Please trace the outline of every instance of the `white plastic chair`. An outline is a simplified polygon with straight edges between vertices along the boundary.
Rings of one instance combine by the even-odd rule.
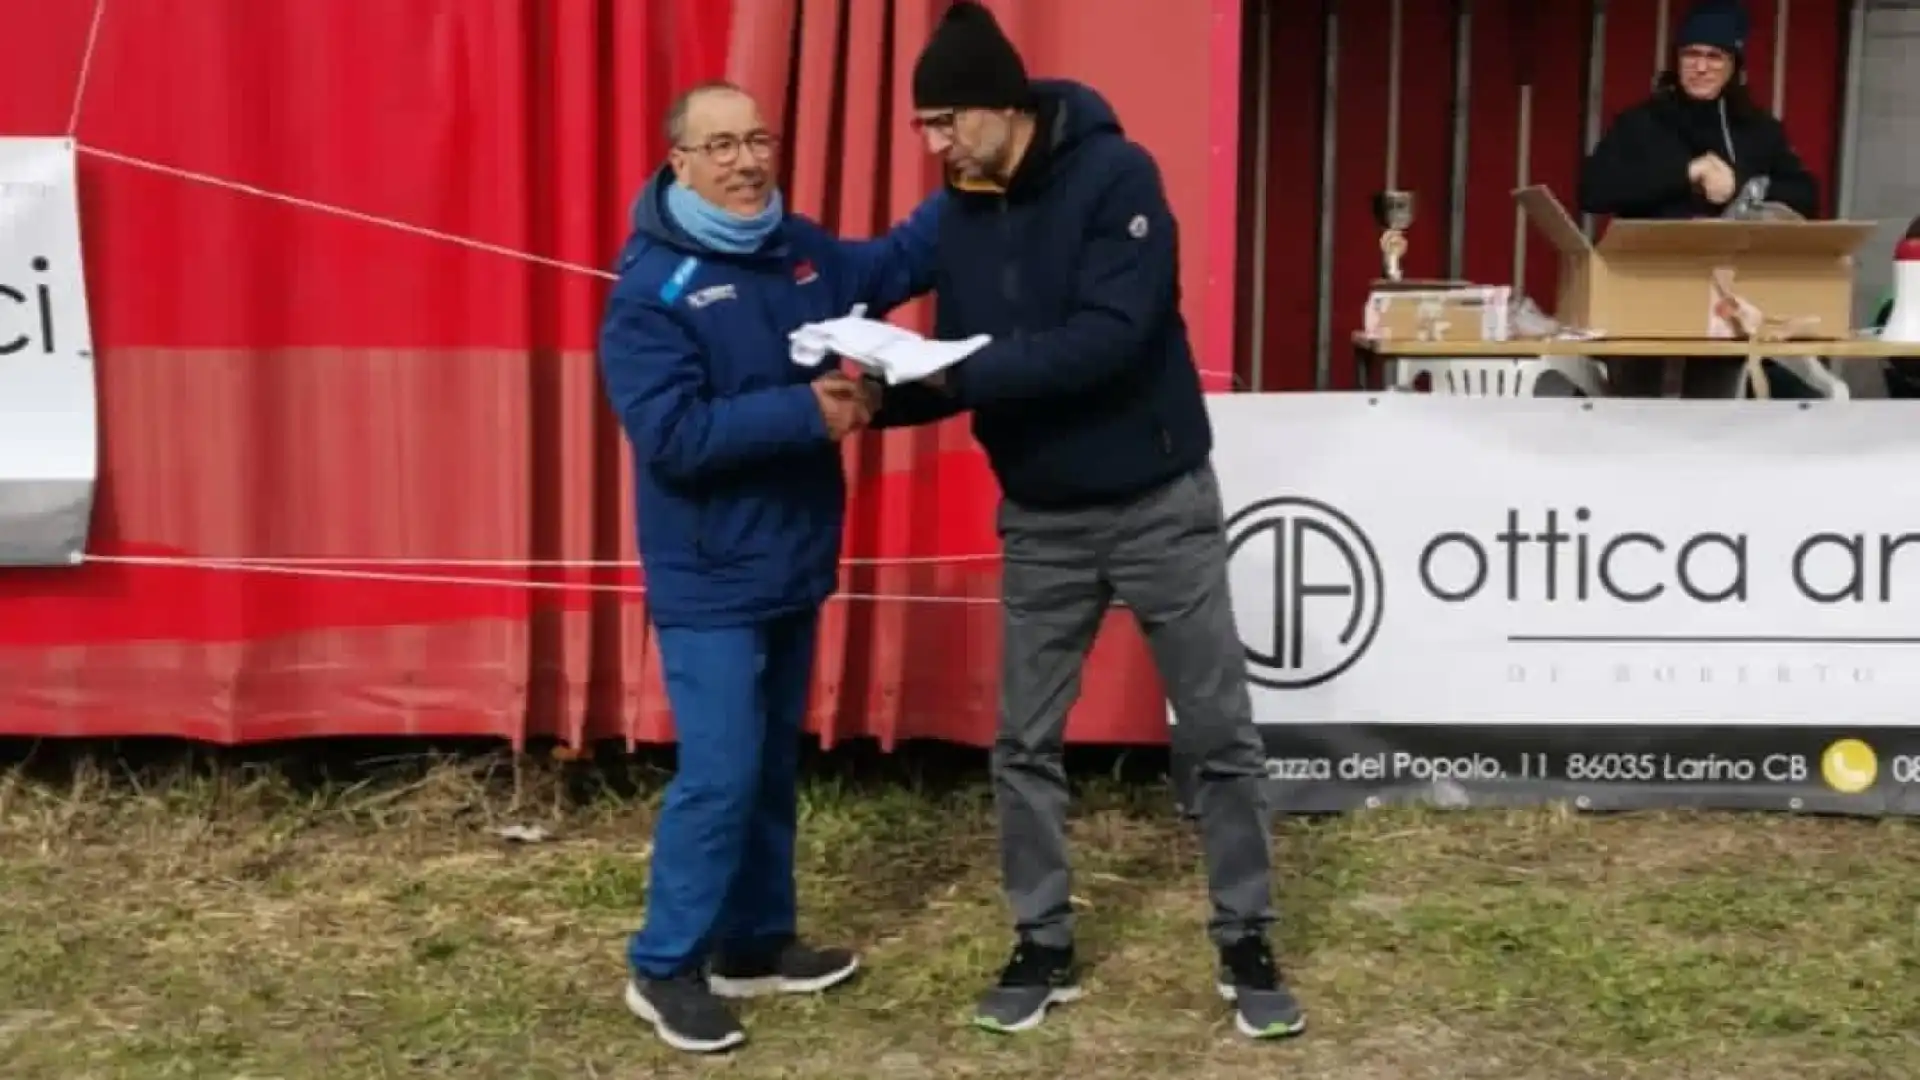
[[[1426,359],[1402,359],[1397,361],[1393,384],[1396,389],[1409,390],[1420,375],[1428,375],[1433,393],[1479,397],[1534,397],[1541,375],[1554,372],[1588,397],[1606,397],[1603,369],[1588,357],[1554,356],[1519,359],[1491,358],[1430,360]]]
[[[1782,356],[1768,358],[1831,400],[1852,400],[1851,390],[1847,383],[1816,356]],[[1756,397],[1752,380],[1746,379],[1744,367],[1736,394],[1741,397]]]

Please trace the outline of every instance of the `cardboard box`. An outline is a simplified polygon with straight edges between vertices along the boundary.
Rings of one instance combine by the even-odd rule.
[[[1834,221],[1612,220],[1597,244],[1590,244],[1569,211],[1542,185],[1513,192],[1521,211],[1560,254],[1560,279],[1555,315],[1563,324],[1602,332],[1607,338],[1729,338],[1743,336],[1728,314],[1733,306],[1715,283],[1718,274],[1738,297],[1762,313],[1769,324],[1793,324],[1796,337],[1828,340],[1850,338],[1855,265],[1853,255],[1876,230],[1873,223]]]
[[[1435,342],[1506,341],[1510,335],[1508,319],[1511,288],[1507,286],[1476,286],[1450,282],[1377,282],[1368,297],[1362,332],[1373,340]]]

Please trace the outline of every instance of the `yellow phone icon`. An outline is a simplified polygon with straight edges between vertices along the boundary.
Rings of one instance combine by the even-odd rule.
[[[1836,791],[1848,794],[1858,794],[1871,788],[1877,776],[1878,767],[1877,756],[1869,745],[1858,739],[1842,739],[1831,744],[1824,752],[1821,759],[1821,771],[1826,783]]]

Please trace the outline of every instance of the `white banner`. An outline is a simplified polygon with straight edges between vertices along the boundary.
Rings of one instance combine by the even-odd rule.
[[[94,361],[81,246],[73,141],[56,138],[0,138],[0,565],[64,565],[78,562],[84,552],[98,465]]]
[[[1613,401],[1466,398],[1410,394],[1214,394],[1215,460],[1228,510],[1233,595],[1261,722],[1457,724],[1592,723],[1912,725],[1920,714],[1920,442],[1920,424],[1909,402]]]

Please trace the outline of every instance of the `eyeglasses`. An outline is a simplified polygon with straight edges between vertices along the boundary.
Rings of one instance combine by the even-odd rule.
[[[1691,46],[1681,50],[1679,58],[1683,64],[1704,67],[1720,67],[1730,62],[1731,58],[1725,51],[1711,47]]]
[[[717,164],[726,165],[737,159],[743,147],[749,150],[755,158],[764,160],[770,158],[777,150],[780,144],[780,138],[772,133],[762,131],[751,133],[743,137],[729,134],[715,136],[698,145],[680,145],[678,149],[688,152],[698,152],[704,154]]]
[[[916,116],[909,122],[916,133],[923,133],[930,130],[941,135],[951,136],[955,127],[957,113],[954,109],[927,116]]]

